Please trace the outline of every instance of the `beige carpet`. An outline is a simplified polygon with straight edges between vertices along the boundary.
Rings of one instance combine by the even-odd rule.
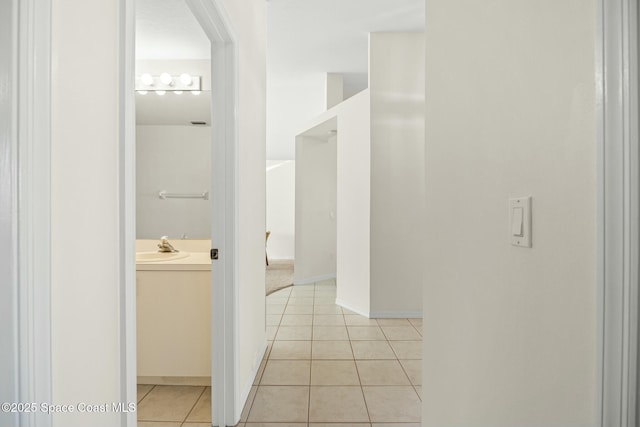
[[[270,260],[269,264],[266,268],[266,296],[280,289],[293,285],[293,260]]]

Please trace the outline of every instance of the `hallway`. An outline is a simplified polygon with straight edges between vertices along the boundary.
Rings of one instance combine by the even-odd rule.
[[[285,288],[267,297],[267,332],[269,345],[243,413],[240,425],[249,427],[261,425],[287,423],[288,427],[319,426],[329,423],[353,424],[362,427],[381,427],[392,424],[398,427],[419,427],[421,418],[422,319],[368,319],[335,305],[336,281],[330,280],[313,285]],[[152,388],[139,386],[139,427],[204,427],[202,416],[207,414],[206,405],[210,404],[210,388],[157,386]],[[165,411],[169,406],[179,403],[183,406],[180,410]]]

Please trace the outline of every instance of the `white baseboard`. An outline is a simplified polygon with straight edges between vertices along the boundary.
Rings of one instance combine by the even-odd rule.
[[[211,386],[211,376],[192,376],[188,377],[184,376],[137,376],[137,384],[156,385],[173,385],[180,386],[184,385],[195,386]]]
[[[259,351],[258,358],[254,362],[255,367],[249,380],[247,384],[245,384],[240,393],[240,397],[236,402],[236,406],[235,411],[237,416],[235,421],[236,425],[240,420],[242,412],[247,401],[252,387],[256,377],[259,370],[268,346],[266,340],[260,353]]]
[[[344,300],[338,299],[336,297],[336,299],[335,303],[340,306],[355,313],[365,317],[369,318],[369,312],[362,310],[356,309],[351,306],[343,301]]]
[[[423,318],[423,311],[394,312],[368,312],[365,310],[360,310],[355,308],[351,306],[343,300],[336,298],[335,303],[340,306],[353,312],[366,317],[371,318]]]
[[[325,280],[333,279],[337,278],[335,273],[331,273],[331,274],[320,275],[301,279],[294,280],[294,285],[306,285],[313,284],[313,283]]]
[[[423,318],[423,311],[411,311],[409,312],[372,312],[369,318]]]

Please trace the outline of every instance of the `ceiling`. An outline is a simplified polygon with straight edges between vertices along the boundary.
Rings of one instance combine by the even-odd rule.
[[[368,33],[373,32],[398,31],[423,31],[425,19],[425,0],[269,0],[268,5],[268,53],[267,57],[268,79],[282,80],[295,77],[305,73],[326,72],[361,74],[368,72]]]
[[[136,59],[210,59],[210,46],[209,41],[199,24],[188,8],[184,0],[136,0]]]
[[[390,31],[424,31],[424,0],[269,0],[267,4],[268,24],[267,76],[269,82],[285,83],[303,80],[306,76],[323,72],[344,73],[345,93],[350,95],[367,87],[368,49],[368,33]],[[210,44],[205,34],[183,0],[136,0],[136,59],[210,59]],[[143,109],[155,107],[151,97],[139,102],[139,107],[144,114],[145,123],[170,124],[163,120],[172,113],[166,111],[172,108],[179,114],[194,112],[203,105],[202,100],[193,99],[193,109],[184,104],[190,99],[165,96],[160,113]]]
[[[267,4],[268,22],[268,78],[281,79],[304,73],[320,72],[367,73],[367,36],[369,32],[394,31],[424,31],[424,0],[269,0]],[[202,59],[210,57],[209,41],[183,0],[136,0],[136,58],[141,59]]]

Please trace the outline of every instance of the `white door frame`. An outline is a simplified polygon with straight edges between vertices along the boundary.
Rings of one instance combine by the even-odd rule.
[[[118,137],[119,169],[119,252],[120,324],[120,382],[121,402],[137,402],[137,364],[136,311],[136,267],[135,263],[136,213],[135,152],[136,154],[135,137],[136,120],[135,115],[135,0],[119,0],[119,23],[120,27],[118,44],[120,65],[119,70],[119,102],[118,117],[120,125]],[[121,413],[121,426],[126,427],[137,427],[137,412]]]
[[[3,376],[3,392],[5,387],[14,389],[13,402],[52,402],[51,335],[51,276],[50,271],[51,251],[50,222],[51,76],[51,0],[14,0],[1,3],[4,32],[9,38],[2,38],[0,49],[7,65],[0,73],[0,78],[9,88],[0,99],[0,116],[4,125],[0,131],[0,136],[7,150],[0,147],[0,157],[6,156],[1,173],[0,198],[3,202],[0,211],[8,210],[0,214],[6,221],[0,229],[0,237],[2,241],[0,271],[9,273],[10,286],[1,286],[2,298],[9,298],[13,320],[3,325],[2,338],[7,327],[13,329],[13,344],[3,342],[4,348],[13,348],[13,375]],[[15,414],[16,425],[46,427],[51,426],[51,417],[41,412],[23,413]],[[2,373],[7,361],[2,357]],[[10,231],[3,226],[10,225]]]
[[[221,0],[185,0],[211,42],[212,127],[212,246],[219,249],[219,260],[212,263],[213,289],[212,295],[213,321],[212,356],[213,360],[212,377],[212,409],[214,426],[236,425],[241,415],[237,408],[240,397],[237,387],[238,324],[239,300],[236,283],[238,276],[238,230],[237,223],[239,183],[238,175],[239,169],[237,153],[238,139],[237,121],[238,99],[238,66],[237,39],[230,19]]]
[[[230,20],[220,0],[185,0],[211,41],[212,118],[212,245],[219,250],[219,259],[212,262],[212,421],[215,426],[235,425],[241,416],[235,405],[239,397],[236,387],[238,329],[237,325],[238,299],[235,283],[237,279],[237,195],[238,191],[237,138],[237,105],[238,101],[237,44]],[[135,65],[135,0],[120,0],[121,10],[120,49],[121,54],[120,117],[121,126],[120,139],[120,195],[121,233],[120,238],[121,298],[121,375],[123,402],[136,402],[136,330],[135,232],[135,102],[134,87]],[[136,426],[135,413],[123,414],[123,426]]]
[[[598,269],[599,349],[599,380],[601,393],[598,397],[598,425],[602,427],[636,427],[637,409],[638,268],[639,252],[638,204],[640,187],[639,179],[638,122],[638,0],[600,0],[599,5],[599,45],[597,62],[597,107],[599,130],[598,161]]]
[[[16,231],[18,223],[17,215],[18,171],[17,115],[15,110],[18,95],[15,89],[17,80],[18,28],[17,0],[9,2],[0,2],[0,56],[5,59],[0,65],[0,80],[5,87],[0,90],[0,165],[0,238],[0,278],[9,282],[0,287],[0,344],[0,376],[4,379],[0,384],[0,402],[19,401],[19,348],[18,295],[19,288],[18,271],[18,248]],[[19,418],[17,414],[0,411],[0,425],[19,425]]]

